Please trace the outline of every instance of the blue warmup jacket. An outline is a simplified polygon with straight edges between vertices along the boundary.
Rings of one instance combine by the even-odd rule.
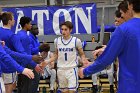
[[[31,62],[33,62],[32,59],[32,55],[28,55],[19,53],[11,50],[7,47],[5,46],[4,48],[5,52],[11,56],[17,63],[24,67],[25,67],[29,64],[35,64]],[[13,71],[16,72],[16,71],[14,68],[11,72],[11,70],[7,68],[7,64],[5,63],[3,63],[2,67],[3,65],[2,70],[4,73],[12,73]]]
[[[23,47],[25,51],[28,55],[31,55],[31,47],[30,46],[31,44],[30,39],[28,34],[27,36],[27,31],[23,30],[19,30],[21,31],[18,31],[17,36],[19,37]],[[36,65],[38,64],[34,65],[34,68]],[[35,63],[35,62],[34,61],[34,63]]]
[[[29,34],[30,42],[31,54],[34,55],[39,53],[39,49],[40,43],[38,39],[39,38],[35,36],[31,33]]]
[[[21,66],[15,61],[13,59],[10,55],[5,52],[1,44],[0,45],[0,77],[2,73],[1,65],[2,67],[1,63],[3,63],[7,66],[11,67],[12,68],[20,73],[22,73],[24,69],[22,66]]]
[[[4,28],[1,27],[0,30],[0,40],[5,41],[6,46],[12,50],[18,52],[26,54],[27,53],[23,50],[25,49],[23,48],[21,43],[20,40],[17,35],[13,33],[10,29]],[[10,73],[15,72],[15,69],[11,68],[11,67],[6,65],[3,63],[1,63],[2,69],[4,73]],[[19,63],[23,66],[25,67],[25,64],[28,62],[23,61],[19,62],[18,60],[18,64]],[[36,63],[32,62],[29,61],[28,63],[33,67],[37,66],[36,65]],[[20,59],[22,60],[22,56]]]
[[[9,29],[0,27],[0,40],[5,41],[6,46],[12,50],[17,52],[24,53],[25,53],[24,48],[23,48],[19,38],[18,38],[16,34],[15,34]]]
[[[118,93],[139,93],[140,85],[140,18],[133,18],[118,27],[113,34],[105,50],[102,55],[98,58],[97,59],[93,64],[84,69],[84,75],[87,76],[93,74],[102,70],[113,62],[117,56],[119,59],[119,78],[118,89]]]
[[[18,37],[19,37],[23,47],[26,53],[30,55],[31,54],[30,41],[29,35],[27,35],[27,31],[23,30],[21,30],[17,32]]]

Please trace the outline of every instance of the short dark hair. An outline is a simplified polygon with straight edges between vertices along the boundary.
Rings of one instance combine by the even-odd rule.
[[[73,29],[73,25],[72,22],[68,21],[64,22],[59,26],[62,27],[64,25],[68,27],[69,29]]]
[[[119,4],[118,9],[119,10],[121,10],[126,13],[128,9],[128,2],[126,0],[124,1],[123,1]]]
[[[134,12],[139,13],[140,11],[140,0],[127,0],[129,4],[132,4],[133,6],[133,8]]]
[[[12,20],[13,13],[9,12],[5,12],[0,15],[0,20],[2,20],[3,24],[3,25],[7,25],[9,20]]]
[[[40,47],[40,52],[46,51],[45,52],[51,51],[50,50],[50,45],[46,42],[45,42],[41,44]]]
[[[20,24],[22,28],[26,25],[24,24],[27,24],[31,22],[31,18],[29,17],[24,17],[26,16],[20,18],[20,20],[19,24]]]
[[[115,12],[115,16],[118,18],[121,18],[121,14],[120,10],[116,10]]]

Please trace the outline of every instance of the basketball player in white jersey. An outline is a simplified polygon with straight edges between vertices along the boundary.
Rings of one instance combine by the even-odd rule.
[[[56,79],[56,70],[54,68],[55,63],[53,62],[49,63],[44,69],[44,72],[43,77],[44,77],[48,78],[46,77],[50,76],[50,92],[48,93],[54,93],[54,87]],[[50,59],[53,55],[52,51],[51,53],[50,50],[50,45],[48,43],[44,43],[44,44],[46,47],[45,51],[41,52],[41,56],[45,59],[43,60],[47,60]]]
[[[67,21],[65,22],[60,25],[62,34],[62,36],[55,39],[54,42],[56,50],[55,51],[53,58],[52,58],[48,60],[46,60],[46,62],[42,63],[42,68],[46,63],[47,65],[47,62],[51,62],[55,60],[57,60],[57,73],[59,85],[59,89],[60,88],[62,93],[75,93],[78,87],[78,72],[77,74],[78,69],[77,67],[78,63],[77,54],[79,53],[80,56],[85,67],[88,63],[89,64],[88,60],[87,60],[83,51],[82,46],[81,40],[75,37],[71,36],[71,34],[73,27],[72,23],[69,21]]]

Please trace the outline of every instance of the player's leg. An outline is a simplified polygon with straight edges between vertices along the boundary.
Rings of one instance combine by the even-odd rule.
[[[68,86],[68,81],[65,74],[68,72],[65,70],[58,69],[57,72],[58,84],[59,88],[61,91],[61,93],[68,93],[68,88],[67,90]]]
[[[13,90],[17,89],[16,88],[17,83],[16,85],[17,82],[16,81],[14,84],[13,82]]]
[[[20,74],[18,80],[18,93],[31,93],[32,89],[32,80],[30,79],[26,76],[22,74]]]
[[[110,87],[110,93],[114,93],[114,85],[113,87],[114,82],[113,71],[111,69],[107,71],[109,81]]]
[[[50,93],[54,93],[54,87],[56,79],[56,70],[55,69],[51,69],[50,72],[51,72],[50,85]]]
[[[94,73],[96,74],[92,74],[93,87],[93,93],[96,93],[98,91],[97,84],[97,79],[98,73]]]
[[[14,85],[16,82],[16,73],[3,73],[3,78],[5,86],[6,92],[7,93],[12,93],[13,89],[14,89]]]
[[[7,84],[6,86],[5,84],[6,93],[12,93],[13,89],[13,84]]]
[[[67,73],[68,85],[69,93],[76,93],[78,86],[78,68],[73,68],[67,71]]]
[[[1,76],[0,79],[0,93],[6,93],[5,89],[4,82]]]
[[[32,93],[37,93],[37,91],[40,79],[40,74],[38,73],[34,70],[33,71],[34,75],[34,79],[32,81]]]

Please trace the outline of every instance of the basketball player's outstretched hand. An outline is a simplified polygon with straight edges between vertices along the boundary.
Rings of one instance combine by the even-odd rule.
[[[31,69],[25,68],[22,73],[23,74],[27,76],[28,78],[33,79],[34,79],[34,74]]]
[[[44,61],[43,57],[39,55],[33,55],[32,58],[32,60],[36,62],[37,63],[41,63],[41,61]]]
[[[78,71],[78,74],[80,78],[84,78],[84,76],[83,72],[84,68],[82,67],[80,67]]]
[[[35,71],[38,73],[43,73],[43,70],[39,65],[38,63],[36,67],[35,66]]]

